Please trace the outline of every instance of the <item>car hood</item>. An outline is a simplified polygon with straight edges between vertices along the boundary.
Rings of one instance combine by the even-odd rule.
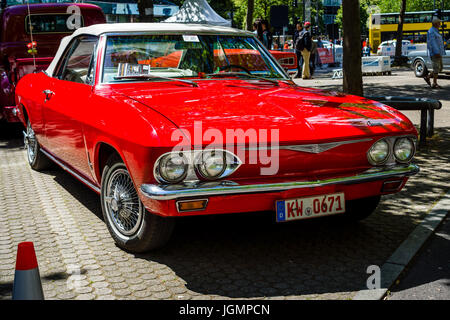
[[[371,136],[416,133],[415,129],[407,117],[394,109],[377,102],[355,96],[329,91],[301,87],[284,83],[277,86],[269,82],[257,80],[204,80],[199,82],[199,87],[191,87],[186,84],[174,82],[157,82],[125,84],[117,84],[112,88],[116,93],[134,100],[147,107],[151,108],[170,120],[180,129],[184,130],[193,138],[196,128],[201,128],[203,135],[207,129],[219,130],[225,138],[227,131],[240,129],[248,133],[254,130],[259,134],[260,130],[278,130],[279,142],[314,142],[326,140],[334,141]],[[265,136],[259,135],[258,141],[265,140]],[[247,141],[252,142],[252,134]],[[266,138],[270,140],[270,132]]]

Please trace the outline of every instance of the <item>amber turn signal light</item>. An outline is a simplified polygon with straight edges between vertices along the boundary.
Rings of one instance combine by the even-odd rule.
[[[177,204],[177,208],[179,212],[203,210],[206,208],[208,201],[207,199],[202,199],[198,200],[192,200],[178,201]]]
[[[403,180],[395,180],[391,181],[385,181],[383,184],[381,192],[395,192],[399,190],[403,183]]]

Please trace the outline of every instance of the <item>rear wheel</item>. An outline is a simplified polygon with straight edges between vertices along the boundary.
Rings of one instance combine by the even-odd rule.
[[[139,198],[130,175],[126,167],[122,161],[116,157],[109,159],[103,171],[101,189],[101,202],[104,219],[111,234],[118,246],[130,252],[139,253],[162,247],[169,239],[172,233],[174,225],[174,218],[164,218],[147,211]]]
[[[381,196],[376,196],[372,197],[364,198],[354,200],[346,201],[346,211],[343,216],[346,219],[350,221],[359,221],[364,219],[370,216],[376,209],[381,199]]]
[[[37,171],[41,171],[47,169],[51,164],[51,162],[46,155],[41,152],[40,146],[37,140],[29,119],[27,121],[26,134],[24,137],[24,141],[25,147],[27,151],[27,156],[28,162],[32,169]]]
[[[425,64],[422,60],[417,60],[414,64],[414,68],[415,76],[418,77],[422,77],[426,76],[428,72],[427,68]]]

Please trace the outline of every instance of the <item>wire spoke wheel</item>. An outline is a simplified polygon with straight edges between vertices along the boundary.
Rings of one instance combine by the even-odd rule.
[[[38,146],[34,131],[33,130],[29,121],[27,123],[27,134],[25,138],[25,144],[27,151],[28,160],[31,165],[35,160],[37,154],[38,148]]]
[[[107,216],[113,228],[121,234],[128,237],[137,233],[141,225],[144,214],[144,207],[140,201],[130,176],[126,169],[119,168],[112,173],[107,182],[104,197],[104,204],[107,212]]]
[[[174,219],[163,217],[148,211],[141,200],[133,182],[132,176],[119,156],[113,155],[108,159],[102,172],[101,193],[101,202],[103,217],[110,233],[118,246],[130,252],[139,253],[159,248],[166,244],[172,233],[175,223]]]

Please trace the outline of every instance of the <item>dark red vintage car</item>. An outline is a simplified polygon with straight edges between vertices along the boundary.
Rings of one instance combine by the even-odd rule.
[[[162,246],[168,241],[177,217],[272,210],[278,222],[340,214],[342,219],[357,220],[365,218],[374,211],[383,195],[400,191],[410,177],[420,169],[411,162],[415,152],[417,131],[406,116],[392,108],[360,97],[301,87],[292,82],[277,61],[256,39],[252,33],[229,28],[194,25],[136,23],[132,24],[104,24],[79,29],[72,36],[64,38],[54,60],[46,71],[27,75],[17,84],[16,95],[19,116],[26,128],[24,136],[30,167],[42,171],[50,161],[55,162],[100,195],[104,219],[112,236],[120,247],[133,252],[142,252]]]
[[[1,9],[0,22],[1,29],[0,34],[0,119],[5,119],[10,122],[19,121],[15,114],[14,90],[17,82],[23,75],[36,71],[45,70],[53,59],[62,38],[71,34],[77,28],[94,24],[106,22],[105,17],[100,7],[89,4],[61,3],[50,3],[48,4],[29,4],[29,12],[27,5],[15,5]],[[36,43],[34,58],[27,45],[32,43],[32,39]],[[80,16],[75,18],[74,14]]]

